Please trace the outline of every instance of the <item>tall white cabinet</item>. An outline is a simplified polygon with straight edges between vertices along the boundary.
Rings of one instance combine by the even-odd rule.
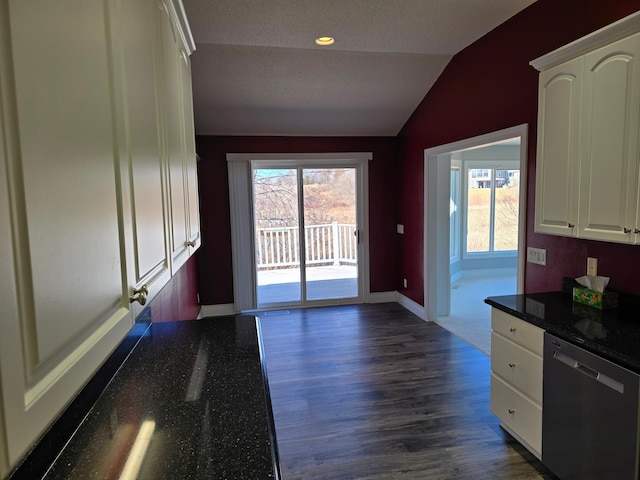
[[[180,2],[152,0],[64,0],[56,2],[12,0],[0,4],[0,306],[0,477],[4,476],[59,414],[128,332],[144,301],[152,299],[178,267],[173,258],[175,224],[183,226],[185,261],[200,243],[197,199],[196,166],[188,58],[194,47]],[[169,22],[174,33],[174,46],[184,58],[176,84],[165,82],[166,61],[161,46],[163,22]],[[177,117],[169,120],[170,104],[178,97]],[[169,165],[181,164],[182,177],[174,176]],[[178,137],[180,148],[172,152],[169,137]]]
[[[640,125],[640,32],[640,14],[635,14],[533,61],[532,65],[541,71],[539,81],[539,97],[535,232],[623,243],[640,243],[640,219],[638,214],[640,166],[638,145]]]

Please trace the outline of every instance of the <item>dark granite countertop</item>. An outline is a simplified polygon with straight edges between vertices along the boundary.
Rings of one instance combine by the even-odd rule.
[[[109,478],[154,479],[276,479],[280,478],[274,428],[259,330],[259,322],[254,316],[235,316],[188,321],[152,324],[99,398],[44,478],[49,479],[100,479]]]
[[[603,357],[635,372],[640,374],[640,311],[636,302],[621,302],[618,308],[610,310],[600,310],[573,302],[570,294],[563,292],[548,292],[544,293],[499,296],[489,297],[484,301],[489,305],[544,329],[549,333]]]

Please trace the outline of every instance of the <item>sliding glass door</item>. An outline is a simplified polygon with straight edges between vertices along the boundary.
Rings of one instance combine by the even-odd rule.
[[[288,305],[307,305],[311,303],[360,298],[361,292],[358,263],[358,244],[359,240],[358,219],[358,167],[310,167],[299,165],[294,167],[256,162],[252,171],[257,308]]]
[[[254,207],[257,292],[258,305],[264,304],[301,302],[302,297],[301,289],[300,248],[300,225],[298,186],[298,169],[254,169],[253,174]]]

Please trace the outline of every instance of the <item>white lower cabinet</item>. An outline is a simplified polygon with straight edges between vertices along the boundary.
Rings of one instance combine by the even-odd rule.
[[[492,314],[491,365],[491,385],[490,402],[491,410],[501,421],[502,426],[517,439],[537,457],[541,459],[542,445],[542,385],[543,365],[542,355],[545,331],[494,308]]]
[[[491,374],[491,410],[501,421],[503,425],[531,451],[540,459],[542,448],[542,406],[524,395],[518,390],[495,374]]]

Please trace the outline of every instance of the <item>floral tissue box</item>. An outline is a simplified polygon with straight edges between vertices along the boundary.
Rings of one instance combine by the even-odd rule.
[[[587,288],[573,287],[573,301],[582,304],[598,309],[609,309],[616,308],[618,304],[618,295],[614,292],[600,292],[588,289]]]

